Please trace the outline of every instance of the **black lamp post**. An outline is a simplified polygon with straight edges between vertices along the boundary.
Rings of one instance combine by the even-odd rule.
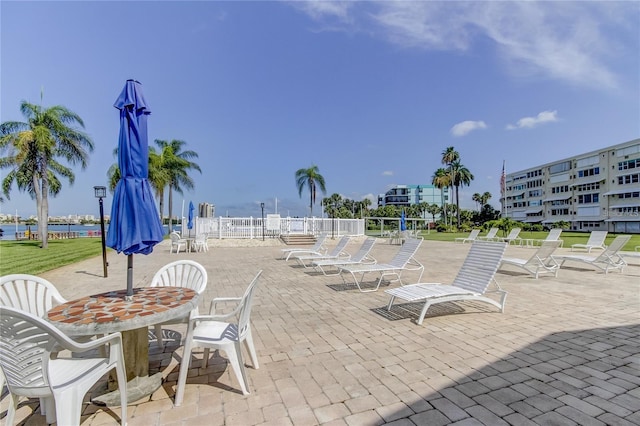
[[[95,197],[99,199],[100,218],[101,228],[102,258],[103,256],[103,271],[105,279],[108,275],[107,268],[108,265],[106,253],[105,236],[104,219],[103,198],[106,197],[106,187],[102,186],[94,186]]]
[[[265,238],[265,232],[264,213],[264,208],[265,204],[266,203],[262,202],[260,204],[261,209],[262,223],[262,239],[264,242]]]

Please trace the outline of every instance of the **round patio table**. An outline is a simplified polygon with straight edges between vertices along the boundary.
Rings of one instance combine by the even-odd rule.
[[[149,377],[148,342],[148,326],[186,316],[197,307],[199,295],[192,289],[180,287],[145,287],[134,289],[132,301],[125,300],[126,290],[113,291],[89,296],[67,302],[51,309],[47,314],[47,320],[68,336],[81,336],[104,335],[116,332],[122,332],[124,358],[128,382],[127,389],[129,402],[135,401],[154,392],[161,385],[162,373]],[[103,405],[119,405],[119,394],[114,373],[109,378],[109,390],[113,392],[94,398],[93,402]]]

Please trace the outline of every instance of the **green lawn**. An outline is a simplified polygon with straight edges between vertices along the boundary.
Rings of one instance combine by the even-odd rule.
[[[0,241],[0,275],[19,273],[26,273],[35,275],[89,258],[102,255],[101,238],[78,238],[63,240],[49,240],[47,249],[41,249],[39,241]]]

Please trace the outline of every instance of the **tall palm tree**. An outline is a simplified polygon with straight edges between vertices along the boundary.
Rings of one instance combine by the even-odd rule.
[[[451,182],[450,175],[447,170],[443,168],[438,168],[432,177],[432,185],[441,190],[441,200],[442,210],[444,217],[445,225],[447,222],[447,213],[446,204],[444,198],[444,189],[449,187]]]
[[[446,148],[442,153],[441,163],[446,166],[447,164],[450,178],[449,186],[453,194],[453,183],[455,179],[454,172],[451,166],[453,162],[459,160],[460,156],[453,146]]]
[[[318,187],[323,194],[326,194],[326,190],[324,177],[319,172],[317,165],[313,165],[307,169],[302,168],[296,171],[295,174],[296,183],[300,197],[302,196],[302,192],[305,187],[309,188],[310,196],[310,216],[313,216],[312,210],[316,200],[316,194]]]
[[[79,165],[83,171],[87,167],[88,153],[93,150],[93,143],[89,136],[77,127],[84,128],[84,124],[80,116],[63,106],[53,106],[48,108],[22,101],[19,109],[27,122],[10,121],[0,124],[0,150],[9,153],[7,157],[0,158],[0,168],[10,168],[2,183],[3,191],[8,200],[11,187],[15,181],[19,191],[26,191],[36,202],[38,221],[38,230],[43,249],[48,247],[48,229],[49,195],[56,196],[63,187],[58,177],[65,177],[72,186],[76,177],[71,169],[59,161],[64,159],[70,166]]]
[[[459,160],[455,160],[450,164],[453,180],[453,184],[456,189],[456,206],[457,226],[460,227],[460,218],[459,195],[459,186],[469,186],[471,182],[474,178],[473,174],[463,165],[461,164]]]
[[[189,175],[189,171],[194,170],[201,172],[199,165],[191,160],[199,157],[195,151],[189,150],[182,151],[187,142],[180,140],[174,140],[168,141],[156,139],[154,142],[160,150],[159,154],[158,163],[155,167],[158,170],[162,170],[163,174],[158,174],[156,185],[160,184],[164,181],[168,187],[168,205],[169,221],[168,232],[172,232],[172,222],[173,190],[182,194],[184,189],[194,189],[194,181]],[[160,195],[163,199],[164,191],[160,191]]]

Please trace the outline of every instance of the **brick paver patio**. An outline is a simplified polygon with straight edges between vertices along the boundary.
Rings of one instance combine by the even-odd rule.
[[[162,265],[184,257],[203,263],[210,277],[199,308],[203,313],[214,296],[240,296],[257,271],[265,270],[257,290],[252,316],[253,332],[261,368],[247,368],[251,394],[243,396],[223,354],[214,353],[207,369],[199,369],[202,351],[194,352],[183,405],[174,409],[173,399],[182,349],[175,340],[183,336],[186,326],[168,326],[167,344],[163,350],[150,343],[150,373],[163,372],[165,384],[152,396],[129,406],[128,425],[384,425],[640,425],[640,264],[635,258],[623,274],[597,272],[587,266],[562,268],[558,278],[542,277],[538,280],[507,267],[496,275],[501,287],[509,292],[504,314],[481,302],[447,303],[432,307],[421,327],[415,324],[421,305],[400,303],[387,313],[385,287],[374,293],[361,293],[353,286],[344,286],[339,276],[327,277],[278,259],[281,246],[241,247],[211,247],[209,252],[170,254],[167,240],[148,256],[134,256],[134,286],[144,286]],[[65,298],[70,299],[126,287],[126,256],[109,253],[109,278],[102,278],[102,257],[41,274],[55,284]],[[469,249],[469,244],[424,241],[417,258],[426,266],[422,282],[451,282]],[[117,425],[120,408],[97,407],[87,402],[81,425]],[[23,400],[15,418],[27,425],[45,425],[36,400]],[[390,259],[398,247],[381,242],[371,252],[380,262]],[[528,258],[533,249],[509,246],[506,256]],[[4,392],[0,416],[4,417],[8,400]],[[354,252],[361,241],[351,241],[349,251]]]

